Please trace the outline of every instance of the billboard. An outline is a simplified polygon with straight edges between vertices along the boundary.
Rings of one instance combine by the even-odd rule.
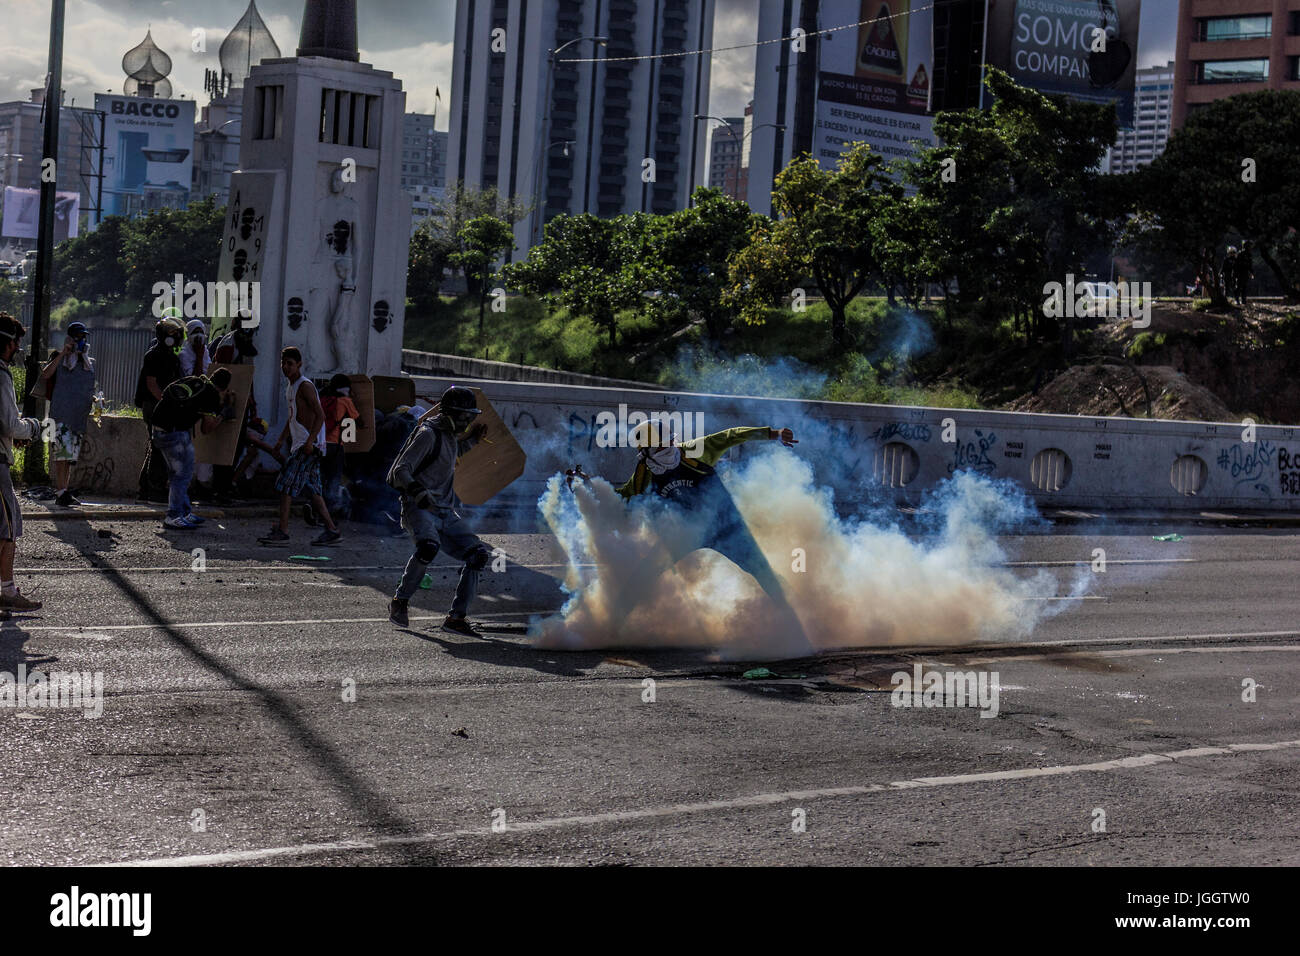
[[[154,99],[149,97],[96,94],[94,106],[105,114],[104,151],[103,215],[133,216],[153,208],[187,206],[192,177],[196,102],[191,100]]]
[[[7,186],[4,190],[3,222],[0,226],[0,235],[6,238],[25,239],[38,239],[40,204],[40,190]],[[80,196],[78,192],[56,191],[54,242],[58,243],[78,236]]]
[[[1120,128],[1133,128],[1140,0],[988,0],[986,63],[1006,72],[1019,83],[1043,93],[1063,94],[1079,100],[1116,104]]]
[[[814,154],[825,169],[833,168],[841,155],[854,142],[865,140],[888,161],[913,157],[919,145],[934,145],[932,121],[928,114],[933,67],[933,6],[925,0],[824,0],[820,7],[821,30],[857,23],[862,25],[821,36]]]

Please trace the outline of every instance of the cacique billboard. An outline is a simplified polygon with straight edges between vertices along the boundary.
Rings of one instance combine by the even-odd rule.
[[[928,114],[933,66],[933,10],[928,0],[823,0],[820,9],[820,30],[833,32],[821,34],[814,154],[825,169],[833,168],[841,155],[855,142],[866,141],[888,161],[913,157],[919,145],[933,145],[932,120]],[[847,24],[862,24],[839,30],[832,29]]]

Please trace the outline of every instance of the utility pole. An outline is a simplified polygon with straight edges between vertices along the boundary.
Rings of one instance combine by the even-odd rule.
[[[50,311],[57,183],[57,167],[59,147],[63,42],[65,17],[65,0],[52,0],[49,57],[49,73],[44,101],[44,130],[40,187],[39,223],[36,270],[33,280],[33,305],[26,373],[23,413],[28,417],[36,417],[37,400],[30,394],[41,370]],[[37,439],[25,449],[24,479],[29,482],[38,481],[44,469],[44,443]],[[52,172],[47,172],[46,162],[53,160]]]

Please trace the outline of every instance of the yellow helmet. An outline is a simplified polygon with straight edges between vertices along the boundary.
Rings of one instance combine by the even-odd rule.
[[[630,447],[641,449],[670,447],[673,443],[673,437],[660,419],[655,418],[640,423],[629,432],[628,443]]]

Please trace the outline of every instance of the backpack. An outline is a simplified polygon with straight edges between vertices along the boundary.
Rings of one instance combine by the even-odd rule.
[[[406,454],[419,431],[425,425],[417,425],[407,438],[389,470],[385,480],[388,485],[399,491],[405,491],[405,487],[396,484],[396,473],[398,464]],[[412,476],[416,475],[425,468],[439,454],[443,437],[439,429],[429,426],[434,433],[435,441],[433,448],[412,471]]]

